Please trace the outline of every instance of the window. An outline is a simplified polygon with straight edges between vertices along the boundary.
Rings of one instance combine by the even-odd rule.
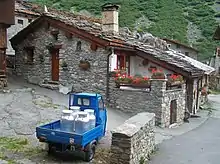
[[[99,110],[104,110],[104,104],[102,100],[103,99],[99,99]]]
[[[188,56],[189,56],[189,52],[185,52],[185,55]]]
[[[86,98],[78,98],[78,105],[86,106],[90,106],[90,100]]]
[[[180,48],[180,45],[178,44],[177,43],[176,48]]]
[[[32,19],[28,19],[28,22],[31,23],[32,21]]]
[[[30,48],[26,49],[25,59],[24,57],[25,60],[25,63],[28,64],[33,64],[34,58],[34,49]]]
[[[24,25],[23,24],[23,20],[19,19],[17,20],[18,24]]]
[[[129,56],[121,55],[117,55],[117,69],[121,69],[119,70],[123,69],[126,69],[127,74],[130,74],[130,57]]]
[[[82,45],[81,41],[78,41],[76,47],[76,51],[81,51],[81,43]]]

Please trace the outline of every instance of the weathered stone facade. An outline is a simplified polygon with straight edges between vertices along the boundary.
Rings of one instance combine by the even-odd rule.
[[[155,148],[155,134],[154,130],[155,122],[155,114],[151,113],[139,113],[139,114],[133,117],[128,120],[122,125],[113,130],[112,135],[112,137],[111,154],[112,152],[110,164],[138,164],[142,161],[144,163],[148,162],[149,157],[154,150]]]
[[[151,83],[151,90],[149,91],[144,91],[125,89],[127,90],[120,89],[115,87],[115,84],[113,79],[111,79],[111,83],[109,91],[109,105],[114,108],[116,108],[132,115],[134,115],[141,112],[148,112],[155,113],[156,123],[158,125],[162,127],[168,127],[170,124],[170,105],[172,100],[176,101],[177,106],[176,109],[176,123],[180,124],[183,122],[185,109],[185,85],[183,85],[181,89],[166,90],[166,81],[164,80],[152,80]]]
[[[100,48],[94,51],[90,48],[91,44],[90,42],[87,42],[74,36],[72,38],[68,38],[63,31],[50,27],[48,30],[43,27],[37,29],[19,44],[15,47],[16,49],[16,71],[18,75],[21,75],[31,83],[40,84],[44,81],[51,81],[52,71],[52,56],[48,48],[48,45],[63,45],[59,50],[59,83],[64,86],[71,88],[75,92],[96,92],[105,95],[106,86],[107,66],[107,57],[109,52],[107,50]],[[24,49],[26,47],[31,47],[34,46],[34,59],[32,64],[25,64],[24,60],[24,56],[26,52]],[[89,61],[90,65],[90,69],[85,71],[80,69],[79,66],[80,60],[85,60]],[[51,31],[55,31],[59,31],[57,39],[51,34]],[[81,42],[81,46],[80,50],[77,50],[77,43]],[[67,64],[67,68],[62,67],[63,61]]]

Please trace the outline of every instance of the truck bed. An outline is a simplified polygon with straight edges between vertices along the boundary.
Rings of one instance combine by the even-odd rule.
[[[44,138],[44,142],[50,142],[64,144],[70,144],[70,141],[74,141],[74,144],[79,145],[83,147],[87,145],[89,143],[94,140],[98,140],[102,135],[103,137],[102,125],[99,125],[92,129],[84,133],[80,134],[79,133],[62,131],[60,129],[60,120],[52,122],[51,123],[40,126],[36,128],[36,135],[38,139],[40,138]]]

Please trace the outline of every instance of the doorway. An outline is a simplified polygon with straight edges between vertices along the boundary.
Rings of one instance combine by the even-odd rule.
[[[177,100],[172,100],[170,104],[170,125],[176,123],[177,121]]]
[[[52,61],[51,65],[52,69],[52,81],[59,81],[59,49],[54,49],[51,51]]]

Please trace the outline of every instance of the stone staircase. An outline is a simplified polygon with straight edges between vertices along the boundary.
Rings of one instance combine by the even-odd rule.
[[[55,81],[44,81],[40,84],[38,84],[42,87],[47,88],[53,90],[59,90],[59,82]]]
[[[4,70],[0,70],[0,89],[4,89],[3,88],[8,86],[7,78],[6,74]]]

